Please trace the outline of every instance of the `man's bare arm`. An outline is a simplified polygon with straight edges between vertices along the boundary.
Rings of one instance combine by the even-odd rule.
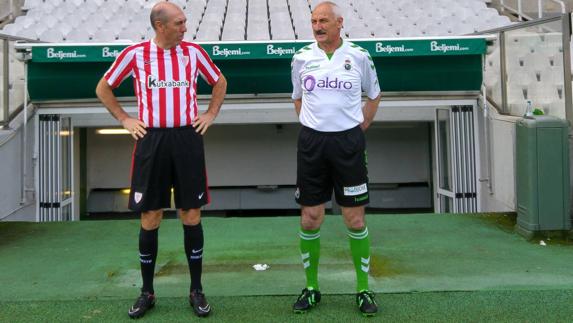
[[[364,120],[362,124],[360,125],[361,127],[364,131],[369,127],[373,120],[376,114],[380,100],[381,100],[381,94],[380,94],[374,99],[367,98],[367,100],[362,110],[363,110]]]
[[[213,87],[212,91],[212,95],[207,111],[197,117],[193,124],[193,126],[198,133],[204,135],[217,116],[219,112],[226,94],[227,84],[226,78],[221,74],[219,78]]]
[[[145,124],[140,120],[130,117],[121,106],[113,92],[111,87],[103,77],[99,82],[96,88],[96,95],[102,103],[113,116],[115,118],[120,122],[125,129],[129,131],[132,136],[136,140],[143,137],[146,133]]]
[[[298,117],[300,115],[302,103],[302,99],[294,99],[293,102],[295,107],[295,111]]]

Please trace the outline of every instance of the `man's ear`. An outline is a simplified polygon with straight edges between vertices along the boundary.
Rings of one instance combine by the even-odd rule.
[[[154,28],[155,26],[154,30],[156,31],[160,31],[163,26],[160,20],[156,20],[155,22],[154,20]]]
[[[343,26],[343,17],[339,17],[338,16],[337,21],[338,28],[342,28]]]

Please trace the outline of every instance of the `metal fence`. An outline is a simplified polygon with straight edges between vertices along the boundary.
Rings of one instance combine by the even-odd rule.
[[[481,32],[481,34],[497,34],[497,39],[489,50],[484,63],[484,80],[488,100],[495,105],[501,113],[510,115],[523,116],[529,100],[534,109],[537,109],[547,115],[551,115],[573,121],[571,78],[571,56],[570,52],[571,36],[571,14],[565,14],[557,16],[535,20],[497,29]]]
[[[500,0],[500,9],[502,12],[506,11],[516,14],[520,21],[526,20],[530,20],[538,18],[543,18],[544,16],[553,15],[559,13],[564,14],[567,12],[566,5],[563,1],[557,0],[531,0],[527,1],[519,0]]]

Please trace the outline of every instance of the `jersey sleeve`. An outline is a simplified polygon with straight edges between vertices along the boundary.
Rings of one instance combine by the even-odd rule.
[[[135,51],[131,47],[127,47],[122,51],[108,70],[104,75],[104,77],[112,89],[117,88],[125,79],[133,74]]]
[[[362,64],[362,89],[370,99],[375,99],[380,93],[380,88],[375,66],[373,61],[369,53],[365,53]]]
[[[302,62],[300,59],[297,59],[297,55],[295,55],[292,60],[291,63],[291,80],[293,88],[292,96],[290,97],[294,100],[297,100],[302,98],[302,87],[300,73]]]
[[[197,66],[199,70],[199,73],[201,76],[209,85],[214,86],[218,80],[221,73],[219,69],[213,62],[206,52],[201,46],[197,46]]]

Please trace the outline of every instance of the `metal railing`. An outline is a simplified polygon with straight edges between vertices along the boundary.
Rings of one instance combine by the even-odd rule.
[[[528,20],[532,20],[536,18],[528,15],[524,12],[524,6],[522,0],[517,0],[517,8],[516,8],[510,4],[506,3],[507,0],[500,0],[501,12],[507,10],[517,15],[519,20],[523,22],[523,18]],[[546,1],[547,1],[560,5],[561,14],[565,14],[567,12],[566,7],[564,2],[559,0],[536,0],[537,18],[542,18],[545,14],[545,9],[544,11]],[[534,6],[535,4],[533,0],[529,1],[526,1],[526,5]]]
[[[19,41],[32,42],[38,42],[29,39],[0,34],[1,58],[1,70],[2,72],[0,92],[1,97],[0,101],[2,105],[0,113],[0,128],[5,128],[23,107],[27,93],[25,86],[25,65],[22,57],[23,53],[17,53],[14,48],[14,44]]]
[[[572,91],[571,84],[571,55],[570,51],[571,35],[571,18],[570,14],[545,18],[481,32],[479,34],[497,34],[498,41],[491,47],[485,61],[484,83],[486,84],[488,101],[498,108],[501,114],[523,116],[528,99],[532,101],[533,108],[537,107],[546,114],[564,118],[573,123]]]

